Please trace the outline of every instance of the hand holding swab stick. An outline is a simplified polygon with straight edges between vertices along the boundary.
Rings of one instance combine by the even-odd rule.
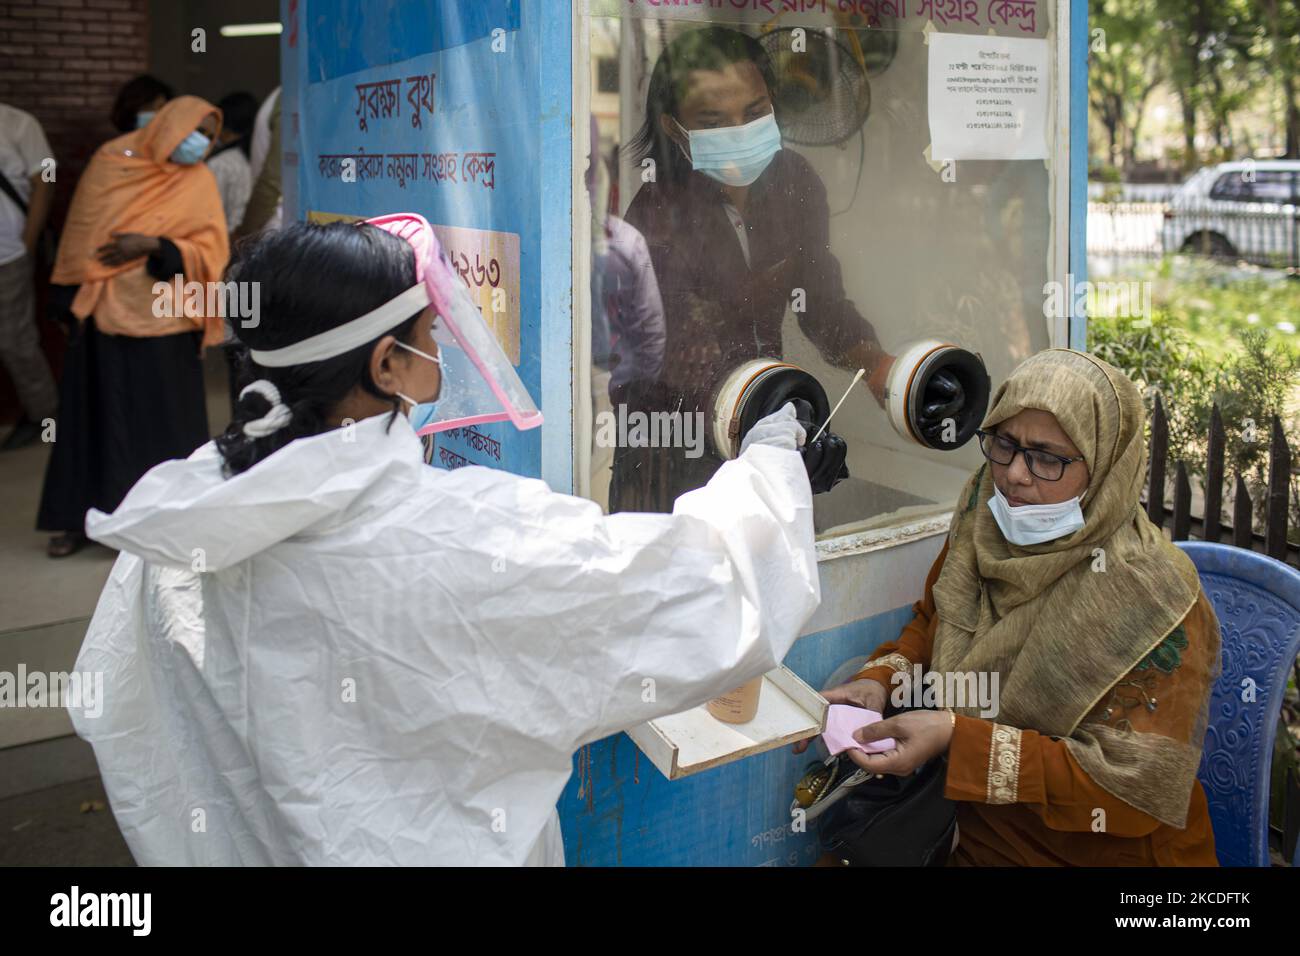
[[[828,425],[831,419],[849,395],[853,388],[863,377],[865,373],[865,369],[859,368],[848,388],[832,410],[825,421],[821,426],[813,437],[807,444],[811,444],[817,440]]]

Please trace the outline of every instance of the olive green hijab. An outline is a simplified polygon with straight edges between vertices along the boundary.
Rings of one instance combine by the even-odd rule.
[[[1085,526],[1062,538],[1025,547],[1006,540],[986,503],[994,492],[990,467],[980,468],[961,490],[949,535],[949,552],[933,590],[938,618],[931,668],[940,672],[996,672],[999,683],[997,723],[1066,739],[1072,753],[1093,779],[1118,797],[1164,821],[1183,825],[1202,740],[1175,740],[1158,733],[1125,733],[1083,722],[1099,701],[1185,618],[1198,599],[1200,584],[1193,564],[1147,517],[1138,503],[1146,469],[1143,404],[1137,387],[1117,369],[1083,352],[1050,348],[1023,362],[997,390],[982,427],[990,428],[1028,408],[1049,411],[1081,452],[1090,478],[1080,502]],[[978,707],[954,709],[977,717]],[[1203,735],[1203,719],[1192,732]]]

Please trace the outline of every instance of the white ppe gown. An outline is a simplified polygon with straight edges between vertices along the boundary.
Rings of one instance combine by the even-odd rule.
[[[688,709],[778,665],[820,601],[809,485],[798,453],[758,444],[722,467],[706,487],[681,496],[672,515],[604,514],[588,500],[552,492],[543,482],[477,466],[445,472],[422,463],[422,447],[405,418],[385,414],[286,446],[241,475],[225,480],[213,444],[147,472],[113,515],[89,513],[89,536],[121,551],[89,627],[76,669],[104,674],[102,714],[70,709],[78,733],[93,744],[115,817],[138,863],[187,865],[386,864],[563,864],[557,805],[579,746],[652,718]]]

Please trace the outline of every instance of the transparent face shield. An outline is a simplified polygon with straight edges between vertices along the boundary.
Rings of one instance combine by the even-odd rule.
[[[377,217],[364,221],[408,241],[415,251],[417,282],[423,283],[435,313],[433,336],[438,345],[443,379],[433,416],[417,430],[417,434],[426,435],[461,427],[507,420],[521,431],[542,425],[543,417],[484,319],[464,283],[445,258],[430,224],[418,214],[403,213]]]

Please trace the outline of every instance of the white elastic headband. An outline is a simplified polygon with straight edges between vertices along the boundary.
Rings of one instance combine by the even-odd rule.
[[[268,351],[250,350],[250,358],[261,367],[284,367],[322,361],[353,350],[394,328],[428,306],[431,301],[425,284],[421,282],[375,309],[342,325],[288,346]]]

